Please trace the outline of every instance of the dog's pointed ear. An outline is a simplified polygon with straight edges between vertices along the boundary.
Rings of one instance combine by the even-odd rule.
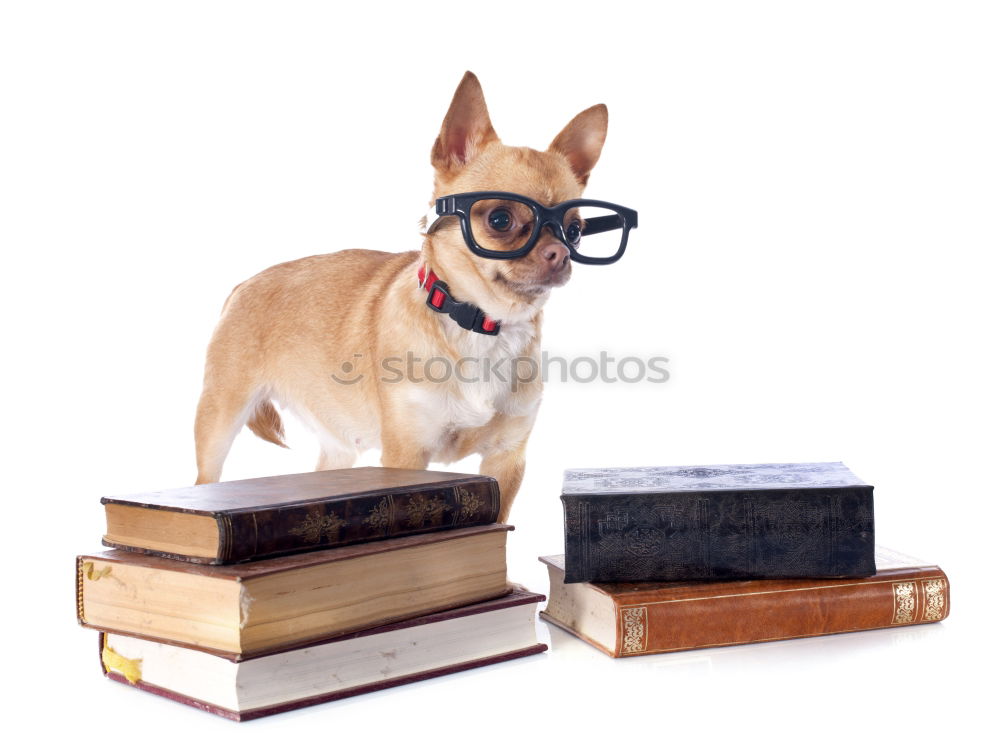
[[[445,118],[439,135],[432,149],[431,160],[433,165],[438,171],[446,172],[464,165],[469,162],[490,142],[498,139],[491,123],[482,89],[477,77],[471,72],[467,71],[457,89]]]
[[[549,151],[559,152],[566,157],[580,185],[586,186],[591,171],[599,158],[606,138],[608,122],[608,112],[605,104],[598,104],[580,113],[560,132],[549,146]]]

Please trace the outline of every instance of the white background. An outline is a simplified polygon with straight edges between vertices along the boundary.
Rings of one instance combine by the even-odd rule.
[[[997,251],[1000,246],[1000,50],[997,6],[987,3],[636,3],[612,2],[410,4],[6,2],[0,7],[0,243],[3,253],[5,520],[3,623],[8,686],[5,723],[86,741],[507,740],[515,739],[940,741],[988,722],[996,697],[997,392]],[[195,477],[192,428],[205,347],[223,301],[234,284],[277,262],[354,246],[399,251],[419,248],[416,224],[432,194],[429,149],[464,70],[478,74],[501,139],[543,149],[576,112],[602,101],[610,107],[610,135],[586,194],[635,207],[642,219],[623,260],[611,267],[580,267],[546,307],[544,347],[555,354],[667,355],[672,379],[662,385],[550,384],[529,446],[527,475],[513,514],[509,575],[539,591],[547,586],[537,555],[562,552],[561,472],[569,466],[842,460],[875,487],[878,542],[942,565],[952,580],[953,615],[941,625],[614,661],[554,629],[548,655],[239,725],[102,680],[93,633],[74,625],[73,558],[101,547],[101,496],[184,485]],[[226,479],[310,470],[317,452],[309,432],[289,421],[291,452],[241,434],[226,467]]]

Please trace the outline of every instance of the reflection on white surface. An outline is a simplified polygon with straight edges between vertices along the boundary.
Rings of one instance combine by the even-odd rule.
[[[807,660],[814,665],[838,665],[851,657],[876,653],[910,652],[919,653],[921,644],[933,644],[949,631],[944,624],[938,623],[846,633],[824,636],[636,656],[614,659],[588,643],[565,631],[544,621],[539,621],[539,635],[550,647],[550,652],[559,662],[599,665],[611,665],[628,669],[630,674],[643,671],[673,670],[690,674],[717,674],[757,667],[773,670],[780,666],[797,667]]]

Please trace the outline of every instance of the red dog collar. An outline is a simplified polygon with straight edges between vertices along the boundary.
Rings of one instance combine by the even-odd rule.
[[[471,303],[456,301],[450,294],[447,284],[437,277],[433,271],[422,265],[418,271],[419,287],[428,291],[427,304],[434,311],[447,314],[462,328],[478,333],[488,335],[498,335],[500,327],[500,323],[491,319],[477,306]]]

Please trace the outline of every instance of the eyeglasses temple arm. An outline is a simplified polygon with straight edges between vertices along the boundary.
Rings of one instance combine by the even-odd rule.
[[[585,221],[585,225],[582,231],[582,235],[589,235],[608,231],[621,228],[623,225],[623,220],[620,215],[616,214],[587,219]]]

